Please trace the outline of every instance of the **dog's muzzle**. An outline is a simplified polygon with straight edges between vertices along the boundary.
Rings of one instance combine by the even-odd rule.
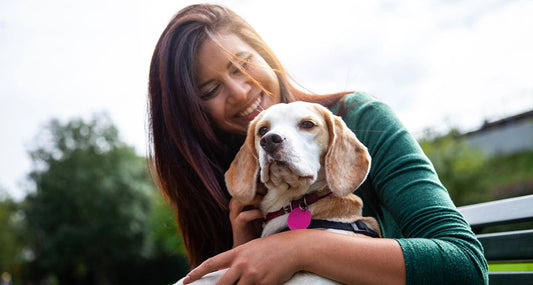
[[[271,134],[267,134],[261,138],[260,143],[261,146],[267,153],[272,154],[276,152],[281,146],[282,144],[286,139],[278,134],[274,133],[269,133]]]

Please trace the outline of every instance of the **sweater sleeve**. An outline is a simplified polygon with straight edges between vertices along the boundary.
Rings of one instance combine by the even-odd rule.
[[[401,246],[405,258],[407,284],[479,284],[488,283],[487,263],[484,257],[482,247],[462,215],[458,212],[447,191],[441,183],[433,166],[416,141],[408,132],[388,106],[365,94],[357,93],[346,96],[344,103],[345,113],[344,120],[361,142],[368,147],[372,160],[372,165],[370,173],[371,187],[379,201],[382,215],[379,219],[382,224],[385,237],[395,238]]]

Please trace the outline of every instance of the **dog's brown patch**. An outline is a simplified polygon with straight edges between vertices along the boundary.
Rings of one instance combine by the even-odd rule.
[[[315,203],[312,212],[314,219],[344,219],[355,220],[362,215],[362,201],[357,195],[351,194],[344,197],[332,196],[319,201],[320,202]]]

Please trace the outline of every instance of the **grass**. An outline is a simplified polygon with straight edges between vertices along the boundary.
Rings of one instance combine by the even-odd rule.
[[[493,264],[489,264],[489,271],[491,272],[506,271],[533,271],[533,263],[491,263]]]

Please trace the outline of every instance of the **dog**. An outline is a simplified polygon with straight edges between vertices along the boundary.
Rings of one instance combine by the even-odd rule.
[[[226,185],[231,195],[242,203],[249,203],[264,185],[267,190],[259,207],[265,217],[262,238],[282,231],[309,228],[317,228],[351,235],[380,237],[380,227],[374,218],[362,216],[363,201],[353,193],[365,180],[369,172],[371,159],[367,149],[341,119],[326,108],[316,103],[299,102],[275,104],[262,112],[250,123],[245,141],[225,174]],[[314,274],[299,271],[286,284],[300,284],[307,282],[314,284],[338,284],[338,283]],[[225,270],[212,273],[192,284],[212,284],[224,274]]]

